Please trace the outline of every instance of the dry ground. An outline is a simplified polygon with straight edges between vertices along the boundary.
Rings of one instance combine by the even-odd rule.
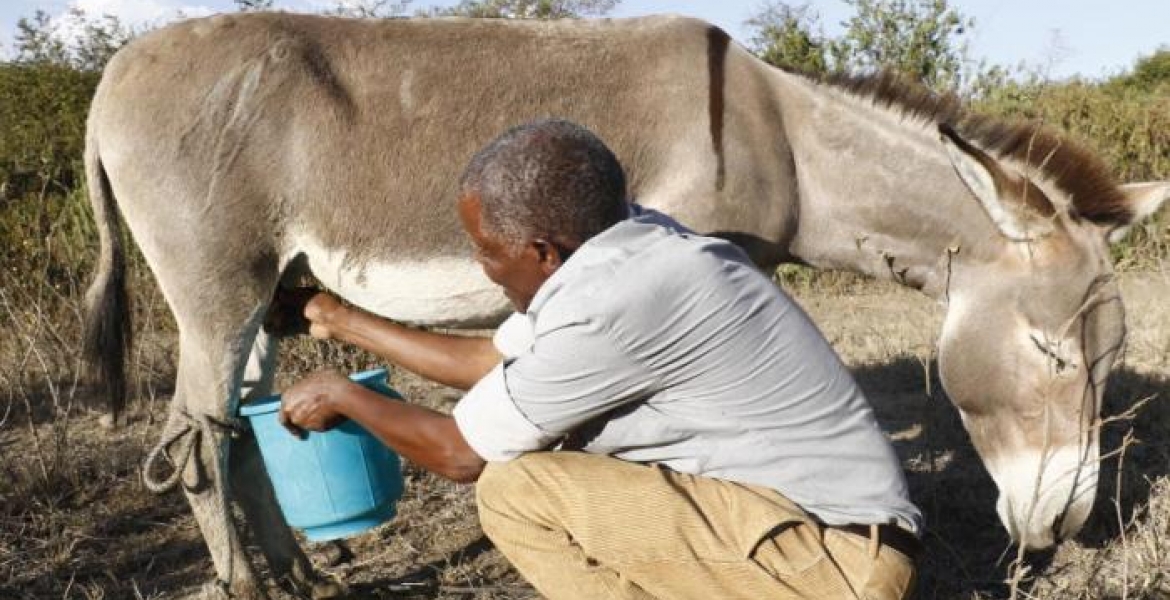
[[[923,599],[1026,598],[1170,598],[1170,407],[1166,403],[1170,370],[1170,277],[1164,274],[1127,275],[1124,284],[1131,335],[1127,355],[1111,384],[1105,413],[1120,414],[1136,400],[1156,395],[1132,423],[1112,423],[1103,430],[1107,450],[1117,449],[1130,426],[1137,441],[1105,462],[1098,506],[1083,534],[1052,552],[1018,558],[994,514],[994,485],[979,465],[954,412],[935,380],[932,351],[942,312],[923,296],[894,286],[845,280],[829,285],[801,286],[795,295],[846,359],[869,394],[907,469],[914,499],[925,511],[929,528],[918,596]],[[64,388],[19,390],[0,411],[0,599],[178,598],[193,595],[214,572],[182,496],[175,492],[157,498],[147,493],[137,477],[137,466],[153,442],[165,411],[166,389],[152,390],[136,403],[127,426],[113,433],[99,427],[97,417],[71,407],[76,391]],[[348,542],[354,558],[327,569],[352,584],[358,598],[532,598],[536,596],[479,534],[469,486],[452,485],[408,467],[408,489],[396,520]],[[458,396],[404,375],[395,375],[395,386],[421,404],[448,409]],[[144,351],[167,355],[171,342],[148,339]],[[285,369],[286,379],[300,366]],[[274,597],[287,597],[274,587]]]

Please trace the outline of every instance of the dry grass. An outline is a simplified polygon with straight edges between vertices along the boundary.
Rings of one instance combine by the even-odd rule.
[[[1138,399],[1155,396],[1134,421],[1111,421],[1103,430],[1105,449],[1118,449],[1129,434],[1134,441],[1105,461],[1098,506],[1083,534],[1050,553],[1026,556],[1020,563],[994,513],[994,486],[979,464],[954,411],[935,381],[933,347],[942,314],[922,295],[848,275],[809,278],[796,269],[782,278],[846,359],[869,394],[906,467],[913,495],[929,523],[918,598],[976,600],[996,598],[1169,598],[1170,482],[1170,407],[1163,401],[1170,364],[1170,308],[1160,302],[1170,290],[1170,278],[1158,275],[1130,275],[1123,281],[1132,332],[1126,361],[1115,375],[1107,399],[1107,414],[1124,414]],[[75,335],[76,306],[56,311],[38,310],[38,298],[7,288],[0,290],[0,320],[16,344],[3,345],[0,367],[4,406],[0,407],[0,598],[179,598],[212,578],[211,564],[183,498],[177,492],[157,497],[144,491],[136,468],[158,434],[173,372],[173,332],[147,280],[137,279],[142,342],[133,355],[136,395],[125,428],[105,430],[81,400],[89,394],[68,376],[77,361],[67,342]],[[534,592],[483,539],[475,518],[471,487],[446,482],[407,465],[408,488],[396,520],[348,542],[354,559],[324,568],[347,580],[362,598],[535,598]],[[286,383],[308,369],[328,365],[357,371],[377,363],[372,357],[328,344],[299,340],[287,345],[279,381]],[[392,383],[415,401],[443,410],[451,408],[457,394],[396,372]]]

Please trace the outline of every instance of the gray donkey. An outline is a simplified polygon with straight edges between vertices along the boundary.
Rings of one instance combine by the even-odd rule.
[[[90,193],[101,238],[100,270],[89,293],[92,318],[87,348],[119,399],[123,393],[122,357],[128,338],[123,249],[115,216],[119,210],[155,275],[179,325],[180,353],[173,409],[161,446],[181,467],[169,481],[154,482],[159,490],[181,483],[212,554],[222,591],[243,598],[264,597],[227,506],[238,499],[273,571],[318,597],[340,589],[315,577],[275,506],[252,439],[238,434],[234,417],[241,401],[270,392],[278,343],[260,327],[277,286],[307,272],[343,298],[388,318],[419,325],[490,327],[506,313],[507,302],[475,266],[452,206],[458,173],[475,150],[507,127],[539,117],[565,117],[593,129],[614,149],[628,172],[631,197],[700,231],[723,235],[743,245],[764,270],[786,260],[855,271],[918,288],[948,307],[938,346],[942,382],[999,490],[998,513],[1014,540],[1036,549],[1078,532],[1093,505],[1098,473],[1098,414],[1105,380],[1125,338],[1123,308],[1109,258],[1109,240],[1158,207],[1170,188],[1165,182],[1118,186],[1101,163],[1071,142],[1032,125],[1010,124],[965,113],[952,102],[884,76],[821,81],[766,66],[709,24],[682,18],[547,22],[484,20],[351,20],[282,14],[237,14],[183,22],[140,37],[110,61],[91,107],[85,156]]]

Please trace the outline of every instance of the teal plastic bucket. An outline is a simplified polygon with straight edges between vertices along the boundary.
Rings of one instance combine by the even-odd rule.
[[[352,536],[389,520],[396,514],[396,503],[402,496],[404,485],[398,456],[358,424],[348,420],[327,432],[308,432],[307,437],[301,440],[283,427],[278,420],[281,397],[275,394],[241,407],[240,415],[249,419],[283,514],[290,525],[302,530],[310,541],[322,541]],[[350,375],[354,381],[392,398],[402,398],[387,385],[386,368]]]

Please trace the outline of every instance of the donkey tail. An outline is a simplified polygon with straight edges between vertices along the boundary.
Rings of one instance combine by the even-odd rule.
[[[125,404],[126,382],[124,362],[131,343],[132,332],[126,283],[126,258],[114,195],[100,157],[97,137],[91,127],[87,136],[84,156],[88,194],[100,240],[100,255],[93,280],[86,293],[83,341],[83,359],[87,376],[102,390],[115,421]]]

